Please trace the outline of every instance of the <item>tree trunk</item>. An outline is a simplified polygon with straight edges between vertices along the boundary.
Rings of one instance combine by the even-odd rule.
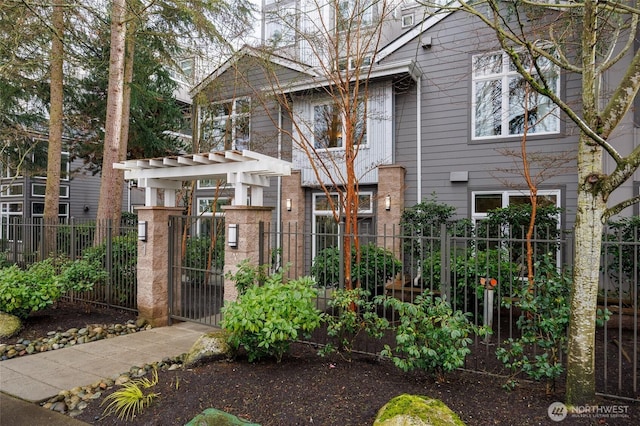
[[[52,13],[52,38],[50,56],[50,86],[49,133],[47,163],[47,173],[44,214],[43,222],[47,225],[54,225],[58,222],[60,184],[63,123],[63,61],[64,47],[63,43],[64,25],[64,10],[62,5],[54,3]],[[56,250],[56,226],[45,226],[45,246],[42,251],[46,257]]]
[[[602,219],[606,208],[606,201],[596,189],[602,166],[602,148],[592,145],[586,136],[581,135],[578,157],[578,200],[574,234],[574,254],[573,285],[568,342],[566,402],[571,406],[592,404],[595,395],[595,348],[596,312],[603,225]]]
[[[113,168],[113,164],[120,160],[121,129],[123,116],[123,96],[126,28],[125,19],[126,4],[125,0],[113,0],[112,5],[111,39],[106,119],[105,124],[105,137],[100,194],[97,215],[98,225],[104,225],[107,219],[119,219],[121,212],[116,210],[116,206],[121,205],[115,201],[122,197],[122,193],[117,191],[117,181],[123,179],[123,172]],[[97,231],[96,236],[96,243],[101,242],[105,235]]]

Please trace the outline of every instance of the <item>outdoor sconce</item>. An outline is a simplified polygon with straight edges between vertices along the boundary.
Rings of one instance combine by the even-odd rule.
[[[228,245],[232,248],[237,248],[238,242],[238,224],[229,224]]]
[[[291,211],[292,207],[292,200],[289,198],[287,198],[286,201],[286,209],[287,211]]]
[[[385,198],[385,210],[389,211],[391,208],[391,199],[390,195],[387,195]]]
[[[146,242],[147,240],[147,221],[139,221],[138,224],[138,240],[141,241]]]

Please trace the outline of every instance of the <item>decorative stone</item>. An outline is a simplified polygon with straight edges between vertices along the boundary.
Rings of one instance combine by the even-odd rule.
[[[403,394],[392,399],[380,409],[376,418],[373,424],[375,426],[429,426],[433,425],[450,426],[464,426],[464,424],[454,412],[439,400],[422,396]]]
[[[184,426],[218,425],[231,426],[237,425],[244,426],[260,426],[259,424],[246,421],[235,416],[213,408],[210,408],[205,410],[200,414],[195,417]]]
[[[185,356],[184,366],[188,368],[198,363],[227,358],[229,353],[229,347],[227,343],[228,333],[224,330],[215,330],[199,337]]]
[[[14,335],[22,328],[22,324],[19,318],[13,315],[8,314],[0,311],[0,337],[6,338]]]

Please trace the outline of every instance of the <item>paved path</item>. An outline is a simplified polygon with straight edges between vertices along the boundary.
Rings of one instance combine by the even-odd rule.
[[[90,385],[104,378],[114,378],[123,373],[128,372],[131,367],[159,361],[165,358],[178,356],[188,351],[199,336],[212,329],[208,326],[194,323],[185,322],[166,327],[161,327],[121,336],[78,345],[67,348],[20,357],[0,362],[0,425],[38,425],[38,423],[20,423],[17,413],[19,408],[25,406],[24,401],[35,403],[47,400],[56,395],[62,390],[69,390],[75,387]],[[41,414],[39,410],[47,411],[35,404],[26,404],[26,408]],[[55,425],[60,423],[46,422],[45,425]]]

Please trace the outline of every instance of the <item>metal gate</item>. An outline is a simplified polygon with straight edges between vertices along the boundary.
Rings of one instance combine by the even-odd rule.
[[[223,305],[224,293],[224,218],[213,216],[171,216],[169,222],[168,272],[169,294],[169,314],[171,319],[196,322],[219,327],[221,320],[221,309]]]

